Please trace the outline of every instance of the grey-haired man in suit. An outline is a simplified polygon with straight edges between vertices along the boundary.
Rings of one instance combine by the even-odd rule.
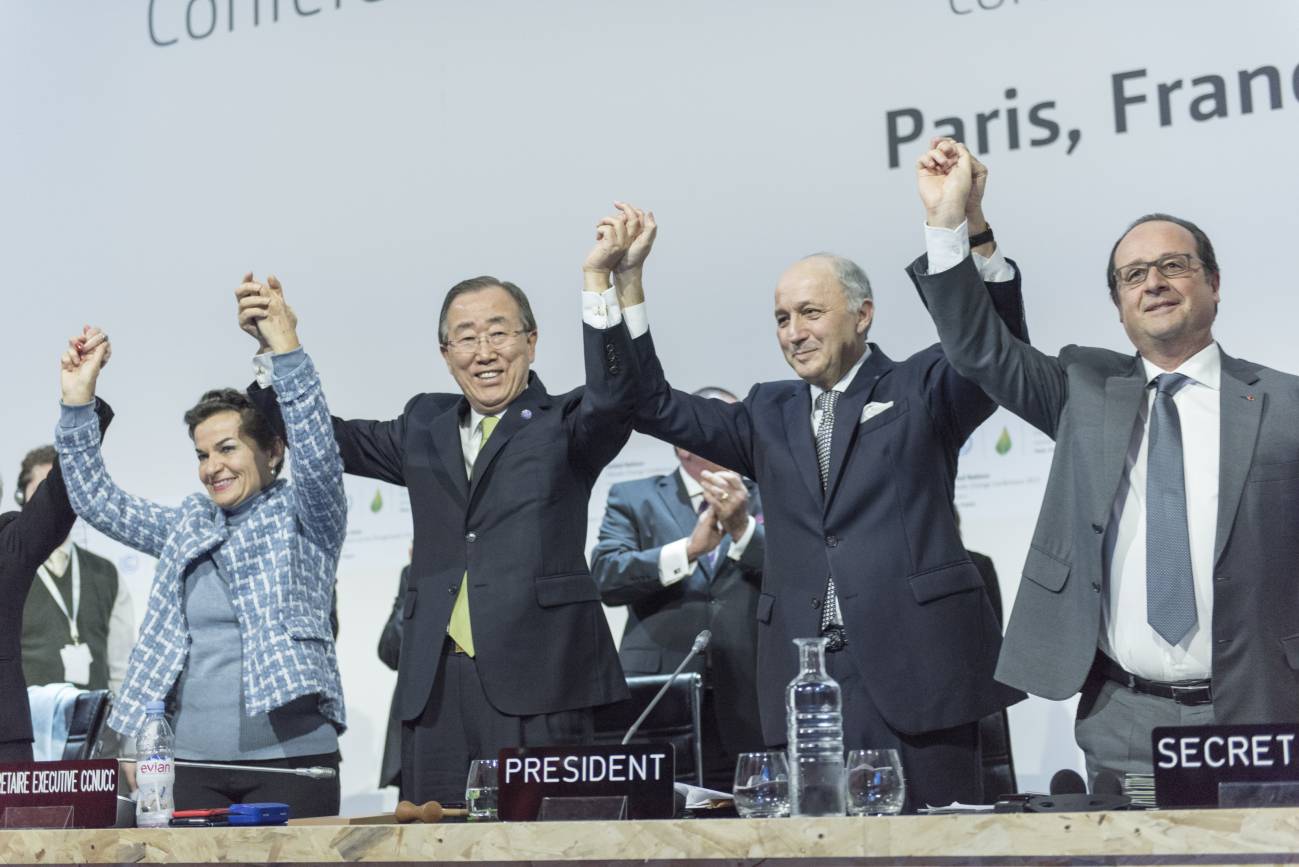
[[[763,749],[758,709],[756,677],[757,642],[756,613],[766,541],[757,487],[717,465],[678,447],[679,469],[669,474],[615,484],[610,491],[598,542],[592,552],[592,569],[606,606],[627,605],[627,623],[619,647],[619,658],[627,675],[670,673],[683,661],[700,631],[706,628],[713,634],[707,649],[691,666],[705,677],[702,742],[705,785],[730,791],[738,753]],[[708,386],[694,395],[735,403],[736,396],[723,389]]]
[[[1292,528],[1299,495],[1299,378],[1226,355],[1211,335],[1220,299],[1220,274],[1212,243],[1193,222],[1159,213],[1136,220],[1114,244],[1107,265],[1109,293],[1135,354],[1070,345],[1053,358],[1018,340],[1000,323],[984,297],[966,234],[986,227],[965,225],[966,201],[986,171],[962,145],[940,140],[918,163],[920,193],[927,209],[927,255],[911,267],[951,363],[1001,404],[1056,440],[1053,465],[997,669],[997,679],[1052,700],[1082,693],[1075,730],[1091,774],[1152,771],[1151,728],[1168,725],[1275,722],[1299,717],[1299,540]]]

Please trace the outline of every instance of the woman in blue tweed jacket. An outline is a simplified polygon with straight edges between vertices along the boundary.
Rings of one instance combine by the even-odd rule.
[[[63,359],[63,412],[55,437],[74,510],[104,534],[159,559],[146,613],[109,725],[129,737],[142,729],[147,701],[166,699],[175,730],[177,759],[280,768],[338,766],[337,735],[345,729],[343,695],[329,619],[335,573],[347,524],[343,469],[317,372],[297,341],[295,321],[276,280],[250,294],[260,335],[273,352],[273,374],[293,463],[293,482],[279,479],[287,445],[241,391],[210,391],[184,416],[198,457],[198,473],[207,493],[190,495],[173,509],[127,494],[115,485],[104,468],[93,406],[98,367],[91,352],[106,337],[96,331],[75,339]],[[279,801],[290,804],[294,816],[338,814],[339,783],[279,773],[179,767],[176,774],[175,808],[217,807],[236,802]]]

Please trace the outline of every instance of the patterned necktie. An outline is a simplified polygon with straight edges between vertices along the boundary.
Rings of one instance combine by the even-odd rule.
[[[446,632],[464,652],[472,658],[475,654],[469,607],[466,572],[463,577],[453,608]],[[489,416],[483,418],[480,423],[482,434],[475,459],[480,455],[483,447],[494,430],[500,419]]]
[[[1197,618],[1188,533],[1182,442],[1179,415],[1172,397],[1191,380],[1180,374],[1162,374],[1154,378],[1156,390],[1149,426],[1146,503],[1147,619],[1150,626],[1171,645],[1177,645],[1195,625]]]
[[[831,448],[835,417],[835,409],[840,396],[839,391],[829,390],[817,396],[816,405],[821,414],[816,433],[816,444],[820,479],[823,492],[827,489],[829,475]],[[821,634],[828,639],[827,650],[833,652],[841,649],[847,645],[833,575],[827,577],[827,585],[821,608]]]

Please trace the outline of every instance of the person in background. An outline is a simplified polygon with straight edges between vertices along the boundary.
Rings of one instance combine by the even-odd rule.
[[[262,285],[247,275],[243,285],[265,300],[255,319],[272,352],[288,443],[277,438],[269,421],[242,392],[226,389],[207,392],[185,416],[205,493],[187,496],[179,507],[168,508],[126,493],[113,482],[103,464],[95,420],[88,412],[100,370],[93,351],[107,339],[95,331],[80,348],[71,345],[62,359],[63,410],[54,441],[69,477],[69,495],[79,515],[105,534],[159,560],[141,632],[108,724],[130,737],[142,728],[146,701],[166,699],[175,730],[177,759],[242,764],[250,770],[177,768],[175,799],[177,809],[223,806],[240,801],[288,802],[295,816],[336,815],[339,807],[339,780],[318,780],[287,774],[257,773],[255,768],[337,767],[337,737],[345,728],[343,696],[329,620],[333,582],[347,524],[341,462],[315,366],[299,345],[295,319],[275,278]],[[287,448],[293,459],[293,482],[281,479]]]
[[[83,689],[120,691],[136,632],[133,604],[128,590],[111,561],[69,541],[65,540],[37,570],[37,577],[27,597],[23,610],[22,655],[24,677],[29,686],[68,682]],[[21,463],[15,500],[23,508],[52,470],[58,454],[51,444],[30,450]]]
[[[765,551],[765,533],[757,487],[736,474],[684,450],[675,449],[680,467],[673,473],[612,485],[591,562],[605,605],[627,605],[628,618],[618,654],[627,675],[670,674],[684,660],[701,629],[711,630],[711,641],[690,669],[705,675],[701,733],[705,786],[730,791],[739,753],[763,749],[757,697],[756,613]],[[704,388],[694,395],[734,403],[737,397],[722,388]]]

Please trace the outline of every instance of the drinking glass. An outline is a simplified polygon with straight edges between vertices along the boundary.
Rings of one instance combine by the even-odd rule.
[[[498,818],[497,810],[498,796],[498,759],[479,759],[471,762],[466,784],[466,795],[467,817],[468,821],[494,820]]]
[[[902,812],[906,794],[905,780],[898,751],[894,749],[860,749],[850,751],[847,758],[848,792],[848,811],[850,815],[893,815]]]
[[[738,815],[745,818],[765,818],[789,815],[790,803],[787,759],[784,752],[774,751],[770,752],[748,752],[740,754],[737,764],[733,794]]]

